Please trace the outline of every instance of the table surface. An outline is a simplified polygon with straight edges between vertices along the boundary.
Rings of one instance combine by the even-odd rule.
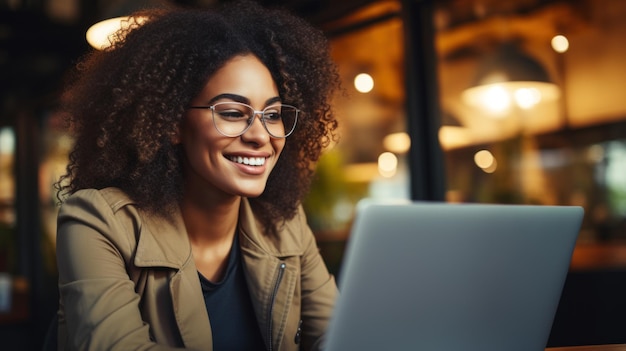
[[[567,347],[563,347],[547,348],[546,351],[626,351],[626,344],[612,344],[610,345],[601,345],[583,346]]]

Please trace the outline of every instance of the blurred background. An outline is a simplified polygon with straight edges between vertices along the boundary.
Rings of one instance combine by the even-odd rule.
[[[340,122],[340,142],[327,149],[317,168],[317,176],[304,206],[329,269],[340,278],[342,254],[357,206],[361,202],[410,200],[584,206],[586,214],[548,345],[563,346],[626,342],[626,73],[626,0],[341,0],[263,0],[261,4],[283,6],[304,17],[328,34],[333,56],[339,65],[344,91],[333,100]],[[162,6],[166,1],[86,0],[1,0],[0,5],[0,341],[2,350],[39,350],[57,303],[55,253],[57,200],[52,184],[64,171],[72,139],[55,109],[65,73],[90,47],[85,38],[85,31],[97,21],[126,14],[143,7]],[[220,4],[218,0],[171,0],[166,3],[204,9]]]

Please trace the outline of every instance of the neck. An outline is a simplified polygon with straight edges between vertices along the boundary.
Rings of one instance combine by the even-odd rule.
[[[210,203],[206,201],[194,201],[194,196],[185,196],[181,204],[181,213],[191,242],[202,246],[215,244],[232,241],[233,236],[237,227],[241,197],[232,197],[227,200],[216,203]]]
[[[227,265],[227,259],[231,250],[234,237],[237,227],[241,197],[226,194],[222,192],[210,191],[201,187],[189,187],[185,193],[180,205],[181,213],[191,245],[192,252],[197,270],[207,279],[216,282],[222,279]]]

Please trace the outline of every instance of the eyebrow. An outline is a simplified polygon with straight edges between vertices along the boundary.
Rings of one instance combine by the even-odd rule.
[[[208,104],[211,105],[217,101],[224,99],[232,100],[236,102],[244,103],[249,105],[250,104],[250,100],[249,99],[245,97],[240,95],[227,93],[217,95],[209,100]],[[274,103],[281,102],[281,100],[279,96],[275,96],[266,100],[265,105],[266,106],[270,105]]]

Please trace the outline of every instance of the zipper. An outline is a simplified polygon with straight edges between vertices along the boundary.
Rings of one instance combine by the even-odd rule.
[[[268,351],[272,351],[273,347],[272,335],[273,323],[273,319],[272,317],[273,313],[273,309],[276,297],[286,266],[286,264],[282,261],[278,267],[278,271],[277,278],[275,282],[270,301],[270,305],[268,315]]]

